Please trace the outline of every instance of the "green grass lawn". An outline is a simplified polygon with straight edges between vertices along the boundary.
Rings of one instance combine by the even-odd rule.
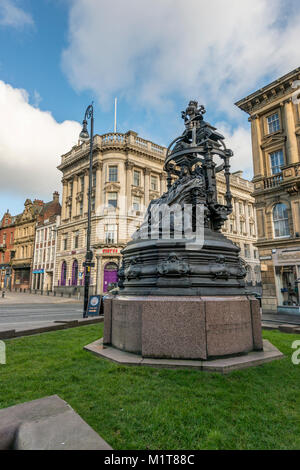
[[[187,370],[154,369],[146,367],[121,366],[99,358],[83,350],[83,346],[101,337],[103,326],[99,324],[6,341],[7,349],[7,365],[0,365],[0,408],[55,394],[64,399],[115,449],[270,449],[300,449],[300,365],[296,366],[291,363],[291,343],[300,336],[270,331],[264,333],[264,337],[268,339],[286,355],[284,359],[254,368],[223,375]]]

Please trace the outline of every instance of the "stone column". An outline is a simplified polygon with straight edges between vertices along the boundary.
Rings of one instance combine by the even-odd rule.
[[[62,200],[62,202],[61,217],[63,221],[66,217],[66,205],[67,189],[68,185],[67,181],[63,179],[62,181],[63,185]]]
[[[240,233],[240,219],[239,206],[239,202],[241,201],[237,200],[236,199],[235,206],[235,213],[236,225],[236,229],[237,233]]]
[[[78,177],[79,176],[75,175],[73,181],[73,186],[72,203],[72,217],[75,217],[77,214],[77,200],[76,200],[78,184]]]
[[[132,179],[132,175],[133,163],[126,161],[126,187],[127,207],[127,214],[131,209],[131,204],[132,206],[131,199],[131,191]]]
[[[293,226],[293,231],[294,235],[297,231],[300,235],[300,204],[299,200],[296,199],[291,201],[291,207]]]
[[[145,180],[144,189],[144,200],[145,210],[148,207],[150,199],[149,195],[150,187],[150,175],[151,171],[149,168],[145,168],[144,171],[144,182]]]
[[[287,159],[286,164],[290,164],[297,163],[299,160],[297,142],[295,131],[294,106],[291,100],[288,100],[284,105],[284,122],[285,130],[287,138],[286,145],[286,155]]]
[[[163,173],[160,173],[159,176],[160,181],[160,185],[159,190],[161,195],[164,191],[164,187],[163,184],[164,178],[162,177],[164,177]]]
[[[96,186],[95,205],[96,213],[97,215],[99,214],[101,203],[102,205],[101,199],[101,195],[103,190],[102,185],[102,169],[103,165],[102,163],[98,163],[96,169]]]
[[[251,123],[251,129],[252,151],[253,158],[254,174],[254,178],[264,176],[263,153],[260,146],[261,144],[261,136],[260,121],[258,115],[255,115],[250,117]]]
[[[87,214],[88,210],[88,196],[89,178],[89,172],[87,169],[84,174],[84,186],[83,203],[83,213],[86,214]]]
[[[101,287],[101,262],[102,258],[101,255],[97,255],[96,258],[97,262],[96,275],[96,283],[95,281],[96,287],[96,294],[100,294],[102,290]]]

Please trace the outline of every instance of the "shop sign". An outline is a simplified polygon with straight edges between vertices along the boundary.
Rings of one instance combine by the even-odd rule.
[[[101,248],[101,253],[104,254],[118,254],[120,253],[120,249],[116,248],[103,248],[102,250]]]
[[[33,274],[40,274],[44,273],[44,269],[39,269],[41,270],[33,270]]]

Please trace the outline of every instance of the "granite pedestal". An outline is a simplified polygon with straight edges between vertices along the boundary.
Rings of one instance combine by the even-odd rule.
[[[183,297],[173,296],[120,296],[107,298],[104,303],[104,333],[103,344],[112,346],[120,350],[141,355],[144,358],[195,359],[205,360],[242,354],[250,352],[263,350],[259,302],[250,296]]]

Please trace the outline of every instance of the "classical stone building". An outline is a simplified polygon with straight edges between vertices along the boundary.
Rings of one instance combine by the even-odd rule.
[[[162,172],[166,149],[149,141],[140,138],[137,133],[130,131],[125,134],[115,133],[94,136],[92,192],[92,217],[91,244],[94,255],[93,260],[95,266],[91,271],[91,292],[105,292],[109,284],[117,281],[117,272],[121,256],[120,252],[142,221],[144,212],[150,200],[159,196],[166,188],[166,175]],[[89,141],[73,147],[71,151],[61,157],[61,163],[58,168],[63,174],[63,188],[61,223],[58,230],[55,283],[55,290],[76,291],[83,287],[84,275],[83,264],[86,250],[88,174],[89,162]]]
[[[259,257],[257,248],[254,245],[257,240],[256,211],[254,205],[255,201],[252,195],[254,187],[252,183],[246,179],[242,177],[243,172],[239,171],[232,174],[230,179],[230,183],[233,200],[232,198],[233,211],[223,226],[222,231],[227,237],[240,247],[241,251],[240,255],[245,261],[247,265],[247,284],[256,288],[253,291],[260,293],[261,287],[261,277]],[[226,188],[224,175],[220,172],[217,176],[218,199],[220,203],[224,204]]]
[[[254,170],[254,195],[256,203],[258,230],[258,246],[262,271],[263,295],[263,306],[265,310],[286,312],[299,311],[299,296],[298,283],[300,276],[300,129],[300,91],[300,67],[295,70],[269,84],[236,103],[236,105],[250,116],[252,136],[252,147]]]
[[[44,205],[43,201],[35,199],[32,203],[31,199],[27,199],[24,204],[25,207],[23,212],[15,217],[15,222],[14,243],[15,255],[12,261],[13,277],[13,288],[19,288],[26,289],[30,288],[31,282],[31,271],[35,237],[35,229],[38,215],[39,215]]]
[[[10,214],[8,209],[1,220],[0,229],[0,288],[5,289],[11,289],[12,274],[12,270],[11,265],[15,254],[14,247],[15,217]]]
[[[57,231],[60,221],[61,207],[59,201],[59,195],[56,190],[53,194],[53,200],[47,203],[45,203],[37,218],[35,237],[34,252],[31,287],[35,290],[46,291],[53,291],[56,251]]]
[[[94,141],[92,190],[92,231],[91,240],[95,265],[91,274],[91,291],[99,293],[105,292],[109,284],[117,281],[117,272],[121,257],[120,251],[130,239],[132,234],[140,225],[150,200],[157,198],[166,190],[166,175],[163,171],[166,149],[149,141],[142,139],[133,130],[125,134],[113,133],[95,136]],[[83,288],[84,270],[83,266],[86,248],[88,171],[89,165],[89,143],[82,143],[61,157],[61,163],[58,168],[62,173],[63,190],[61,222],[58,228],[55,280],[54,284],[57,291],[77,291]],[[249,284],[256,285],[260,280],[259,264],[253,244],[256,240],[256,223],[252,197],[253,185],[239,173],[232,176],[232,191],[234,199],[234,213],[224,227],[224,233],[241,247],[242,254],[249,266],[248,278]],[[225,190],[224,175],[218,175],[219,198],[224,198]]]

